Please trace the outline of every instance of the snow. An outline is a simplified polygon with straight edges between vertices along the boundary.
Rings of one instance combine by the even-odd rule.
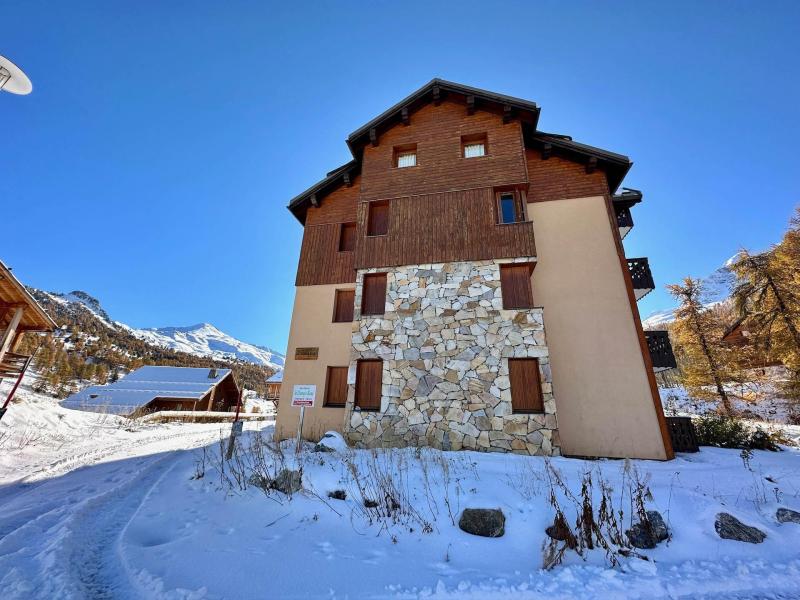
[[[66,399],[60,404],[67,408],[124,415],[130,414],[157,398],[185,398],[199,400],[213,387],[230,373],[230,369],[216,369],[215,377],[209,377],[211,371],[207,368],[176,367],[168,366],[143,366],[115,382],[108,385],[87,387]]]
[[[547,502],[546,459],[513,455],[409,449],[312,453],[310,443],[296,456],[292,441],[282,444],[287,466],[302,465],[304,490],[290,498],[276,492],[268,498],[260,489],[233,490],[222,486],[212,458],[219,455],[219,439],[228,435],[230,424],[137,424],[119,417],[70,411],[25,387],[0,424],[0,585],[4,599],[55,598],[331,598],[550,599],[583,598],[800,598],[800,524],[778,524],[773,515],[779,505],[800,511],[800,452],[790,447],[781,452],[755,451],[747,466],[737,450],[706,448],[670,462],[630,461],[648,480],[654,498],[648,507],[661,511],[671,530],[672,539],[645,553],[650,560],[625,559],[618,569],[607,568],[601,551],[591,551],[585,561],[573,554],[549,572],[541,570],[541,548],[553,514]],[[360,500],[351,465],[365,482],[370,466],[392,476],[415,515],[369,523]],[[600,471],[618,493],[622,490],[626,461],[555,458],[551,462],[576,493],[584,470]],[[462,533],[454,523],[465,507],[500,507],[506,516],[506,535],[495,540]],[[768,534],[760,546],[720,539],[714,531],[714,515],[723,510]],[[270,437],[274,425],[268,422],[245,423],[244,446],[257,436]],[[347,500],[329,499],[327,493],[338,488],[347,492]],[[196,478],[205,455],[205,476]]]
[[[209,323],[202,323],[188,327],[169,327],[145,329],[129,329],[135,336],[151,344],[169,348],[179,351],[201,356],[208,356],[220,360],[227,360],[234,358],[277,369],[282,369],[284,364],[284,356],[274,350],[240,341],[224,333]]]
[[[280,369],[270,377],[267,379],[267,383],[278,383],[283,381],[283,369]]]

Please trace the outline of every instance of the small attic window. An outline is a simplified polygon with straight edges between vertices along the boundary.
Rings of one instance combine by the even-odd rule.
[[[91,399],[95,399],[99,397],[99,395],[97,394],[90,394],[89,397]]]
[[[417,167],[417,144],[408,144],[410,145],[396,146],[394,149],[394,166],[397,168]]]
[[[216,368],[212,368],[209,370],[208,377],[210,379],[215,379],[217,376],[217,370]]]
[[[487,137],[485,133],[477,134],[462,136],[461,140],[462,144],[462,154],[463,158],[473,158],[482,157],[487,155]]]

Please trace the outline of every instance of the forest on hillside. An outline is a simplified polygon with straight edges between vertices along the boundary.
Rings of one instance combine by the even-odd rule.
[[[54,302],[51,297],[36,290],[30,291],[61,328],[53,334],[23,336],[18,352],[35,355],[33,365],[41,376],[36,385],[37,391],[51,393],[62,399],[88,384],[105,384],[114,381],[140,366],[151,365],[230,368],[242,387],[254,391],[261,397],[266,397],[266,379],[274,373],[273,369],[239,360],[215,360],[148,344],[121,327],[110,327],[89,310],[79,305]]]
[[[736,278],[731,296],[726,302],[708,305],[703,280],[687,277],[682,282],[666,286],[679,303],[674,319],[668,328],[678,365],[677,381],[686,387],[694,397],[717,400],[719,413],[732,416],[734,390],[748,384],[762,383],[770,367],[778,366],[780,375],[774,383],[776,393],[792,402],[790,421],[800,423],[800,208],[798,206],[782,239],[764,252],[754,253],[742,248],[729,267]]]

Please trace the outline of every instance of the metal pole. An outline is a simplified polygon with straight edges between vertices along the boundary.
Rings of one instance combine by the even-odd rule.
[[[301,449],[302,439],[302,433],[304,417],[304,412],[305,406],[300,406],[300,416],[298,429],[296,449],[295,450],[296,454],[300,454],[299,453]]]

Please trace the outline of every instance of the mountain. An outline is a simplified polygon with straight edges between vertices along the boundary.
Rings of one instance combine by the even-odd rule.
[[[64,293],[49,292],[27,288],[60,327],[50,338],[24,337],[21,352],[25,354],[36,352],[35,366],[40,374],[41,391],[51,392],[63,397],[90,383],[104,384],[142,365],[232,368],[237,379],[245,388],[266,397],[266,380],[284,365],[283,355],[270,349],[243,342],[206,323],[190,327],[172,327],[157,329],[136,329],[112,319],[96,298],[83,291]]]
[[[707,277],[701,279],[705,291],[704,304],[709,308],[724,302],[730,298],[735,282],[735,276],[729,268],[738,255],[734,255]],[[674,308],[666,308],[652,313],[642,321],[643,329],[656,329],[674,321]]]
[[[202,323],[193,326],[185,327],[167,327],[130,330],[136,337],[152,344],[200,356],[207,356],[221,360],[227,360],[233,358],[278,369],[282,369],[284,365],[284,355],[268,348],[243,342],[221,331],[209,323]]]

